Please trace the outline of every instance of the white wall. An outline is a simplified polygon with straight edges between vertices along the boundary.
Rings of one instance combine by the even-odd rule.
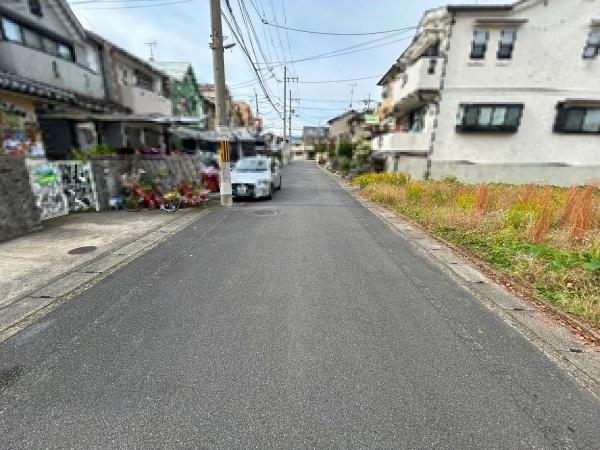
[[[452,31],[446,76],[441,101],[432,159],[432,176],[437,177],[455,174],[451,170],[459,170],[463,177],[475,182],[488,180],[518,182],[541,181],[566,185],[575,182],[584,183],[600,166],[600,135],[566,135],[553,133],[557,103],[569,98],[600,100],[600,59],[584,60],[582,54],[591,26],[591,19],[600,19],[600,0],[549,0],[547,7],[542,3],[512,14],[509,18],[521,18],[529,20],[517,29],[517,37],[512,60],[498,60],[496,56],[501,28],[491,28],[485,61],[472,61],[469,57],[476,15],[458,14]],[[501,103],[505,102],[524,103],[524,111],[519,131],[513,134],[471,133],[457,133],[455,129],[459,103]],[[491,13],[479,13],[478,17],[493,18]],[[571,166],[571,170],[553,168]]]
[[[123,57],[114,57],[116,77],[115,82],[121,93],[121,100],[124,105],[132,109],[135,114],[161,114],[167,116],[172,114],[172,100],[162,95],[162,78],[146,69],[137,68],[150,76],[154,79],[154,90],[150,91],[136,86],[137,79],[135,75],[136,65],[127,60]]]
[[[440,86],[440,81],[443,64],[443,58],[438,58],[423,57],[415,61],[412,65],[407,68],[404,74],[400,74],[394,82],[392,90],[393,94],[393,104],[400,102],[407,96],[421,90],[438,90]],[[434,73],[429,74],[430,60],[436,61]]]

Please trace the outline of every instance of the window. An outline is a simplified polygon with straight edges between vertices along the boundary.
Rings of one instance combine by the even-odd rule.
[[[487,48],[487,43],[489,39],[489,31],[483,30],[474,30],[474,36],[472,44],[472,48],[470,56],[471,59],[484,59]]]
[[[153,78],[149,75],[143,72],[135,70],[135,74],[136,80],[136,85],[141,88],[150,91],[154,91],[154,82]]]
[[[583,59],[593,59],[597,57],[600,51],[600,30],[592,30],[589,34],[583,54]]]
[[[40,0],[28,0],[28,3],[31,14],[41,17],[43,16]]]
[[[10,41],[22,43],[23,39],[21,31],[21,27],[17,24],[3,17],[1,21],[2,23],[2,28],[3,34],[5,39]]]
[[[516,30],[502,30],[499,43],[499,47],[497,55],[498,59],[511,59],[513,51],[516,38]]]
[[[20,43],[37,50],[43,51],[54,56],[58,56],[63,59],[71,61],[75,61],[73,51],[71,46],[65,43],[59,42],[50,37],[46,36],[26,27],[20,25],[2,16],[1,20],[3,37],[7,40]]]
[[[54,55],[58,55],[58,43],[48,38],[44,37],[42,40],[43,46],[44,51],[50,54]]]
[[[73,55],[72,51],[70,47],[63,44],[58,44],[58,56],[66,60],[73,61]]]
[[[428,74],[432,75],[435,74],[436,70],[437,63],[437,59],[433,58],[432,57],[429,61],[428,70]]]
[[[22,29],[24,43],[28,46],[42,51],[42,39],[40,35],[33,31],[26,28]]]
[[[558,133],[573,133],[596,134],[600,134],[600,107],[567,107],[564,105],[559,105],[555,124],[554,131]]]
[[[519,129],[522,114],[523,104],[461,104],[457,118],[457,131],[462,132],[515,132]]]

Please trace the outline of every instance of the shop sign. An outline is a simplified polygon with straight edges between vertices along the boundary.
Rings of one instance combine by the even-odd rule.
[[[364,117],[365,124],[370,125],[376,125],[379,123],[379,119],[377,115],[375,114],[365,114]]]

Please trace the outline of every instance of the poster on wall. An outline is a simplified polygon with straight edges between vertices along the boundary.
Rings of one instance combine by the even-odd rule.
[[[44,220],[66,215],[70,212],[82,211],[92,209],[99,210],[99,204],[92,171],[91,163],[78,161],[62,161],[50,162],[28,159],[27,164],[33,192],[38,206],[42,212],[42,220]]]
[[[27,164],[32,190],[36,200],[37,205],[41,211],[41,219],[45,220],[69,214],[69,209],[68,200],[65,194],[58,165],[54,163],[27,160]]]
[[[55,162],[58,166],[64,191],[67,198],[69,211],[79,211],[92,209],[99,210],[99,204],[93,176],[91,163],[87,162],[73,161],[59,161]]]
[[[17,156],[29,156],[40,157],[45,155],[40,132],[36,123],[26,120],[27,116],[27,112],[14,105],[4,102],[0,102],[0,135],[1,153]]]

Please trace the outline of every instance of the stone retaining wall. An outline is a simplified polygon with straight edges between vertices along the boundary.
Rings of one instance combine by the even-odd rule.
[[[40,225],[41,217],[41,212],[37,206],[31,187],[29,177],[24,158],[5,155],[0,155],[0,242],[14,238],[27,232]]]
[[[4,155],[0,155],[0,242],[11,239],[28,232],[41,224],[41,211],[37,206],[31,187],[28,171],[26,167],[24,158]],[[108,209],[110,197],[119,194],[121,190],[120,180],[121,174],[136,172],[142,168],[151,177],[155,176],[157,172],[167,169],[175,180],[193,180],[197,178],[196,169],[197,158],[186,155],[168,156],[117,155],[91,159],[92,168],[101,211]]]
[[[166,170],[177,180],[195,180],[197,176],[196,171],[197,158],[189,155],[166,156],[138,155],[133,155],[129,156],[118,156],[98,158],[91,159],[96,187],[98,193],[98,197],[101,209],[107,209],[110,197],[119,194],[121,189],[120,182],[121,175],[127,173],[134,173],[140,170],[144,170],[149,177],[153,178],[157,172]]]

